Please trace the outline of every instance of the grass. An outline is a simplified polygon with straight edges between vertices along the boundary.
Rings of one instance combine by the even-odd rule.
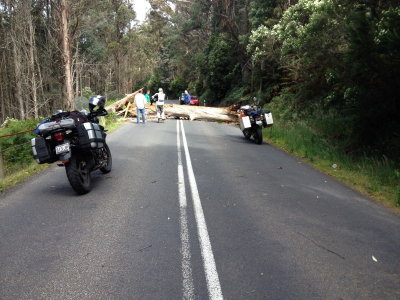
[[[364,194],[390,207],[400,207],[400,170],[397,169],[395,163],[384,157],[378,159],[365,156],[356,158],[352,158],[338,150],[326,140],[322,138],[303,122],[289,123],[275,119],[274,126],[265,130],[264,134],[268,141],[303,159],[318,169],[336,178]]]
[[[4,191],[8,188],[25,180],[31,176],[46,168],[50,166],[51,165],[41,165],[37,164],[33,159],[22,168],[17,171],[12,172],[11,171],[9,175],[6,175],[4,179],[0,179],[0,192]]]

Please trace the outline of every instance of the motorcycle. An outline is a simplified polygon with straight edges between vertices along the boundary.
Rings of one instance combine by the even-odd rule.
[[[273,121],[272,114],[269,110],[263,112],[262,109],[257,109],[257,105],[246,105],[240,107],[239,112],[240,123],[240,127],[246,139],[251,139],[252,137],[257,144],[262,144],[263,140],[262,129],[264,127],[268,127],[273,125]]]
[[[59,161],[58,166],[65,167],[67,177],[72,188],[79,194],[87,194],[91,189],[91,180],[90,173],[98,169],[103,173],[109,173],[112,168],[112,157],[111,152],[106,142],[106,130],[99,123],[98,117],[107,115],[107,111],[104,109],[105,99],[101,96],[94,96],[89,101],[89,113],[85,111],[57,112],[49,118],[41,122],[35,130],[39,136],[31,140],[33,156],[40,165],[46,163],[50,164]]]

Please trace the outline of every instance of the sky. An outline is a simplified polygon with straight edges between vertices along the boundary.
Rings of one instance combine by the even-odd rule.
[[[136,18],[140,23],[144,22],[145,18],[147,13],[150,8],[150,5],[147,0],[131,0],[134,5],[134,7],[136,14]]]

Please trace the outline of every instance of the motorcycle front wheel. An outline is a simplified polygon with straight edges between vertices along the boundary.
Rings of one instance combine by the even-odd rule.
[[[69,162],[65,164],[65,166],[67,177],[71,185],[75,192],[81,195],[88,193],[91,189],[91,184],[90,171],[87,163],[84,158],[73,153]]]
[[[103,152],[105,157],[103,158],[105,158],[107,162],[105,166],[101,168],[100,169],[101,172],[105,174],[110,172],[112,168],[112,157],[111,152],[107,144],[104,144]]]
[[[254,137],[256,144],[262,144],[263,141],[262,128],[261,126],[257,126],[255,129]]]

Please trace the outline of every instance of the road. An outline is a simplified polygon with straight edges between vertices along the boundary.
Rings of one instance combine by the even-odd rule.
[[[267,143],[259,145],[246,141],[237,127],[215,123],[168,120],[164,123],[149,121],[145,124],[128,123],[109,135],[107,139],[113,155],[113,170],[110,174],[92,173],[94,188],[89,194],[77,197],[69,185],[63,168],[54,166],[0,195],[0,299],[330,299],[400,299],[400,218],[396,214]]]

